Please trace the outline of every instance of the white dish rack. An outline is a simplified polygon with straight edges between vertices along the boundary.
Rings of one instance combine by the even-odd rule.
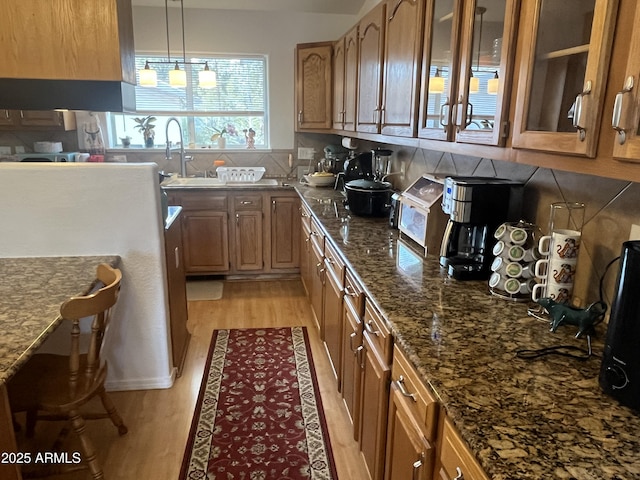
[[[247,183],[251,183],[259,181],[263,176],[266,170],[264,167],[218,167],[216,171],[218,178],[222,181],[226,183],[240,182]]]

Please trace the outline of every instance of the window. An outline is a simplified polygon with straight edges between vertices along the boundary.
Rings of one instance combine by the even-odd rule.
[[[224,55],[203,57],[191,57],[186,60],[197,65],[179,63],[180,68],[187,72],[187,88],[175,88],[168,85],[168,73],[175,66],[167,63],[150,65],[157,71],[158,82],[157,87],[146,87],[136,86],[136,114],[111,114],[112,147],[119,146],[119,139],[129,136],[133,147],[144,147],[143,133],[136,129],[135,117],[155,116],[155,145],[164,146],[166,122],[172,117],[177,117],[181,123],[185,145],[190,148],[217,147],[216,141],[212,141],[212,136],[226,128],[226,148],[246,148],[246,134],[251,128],[255,133],[255,148],[268,148],[267,93],[266,56]],[[206,89],[198,86],[198,73],[203,67],[205,60],[217,76],[217,87]],[[165,62],[166,57],[136,55],[136,70],[144,68],[145,62]],[[177,142],[177,132],[173,134],[175,127],[170,128],[170,141]]]

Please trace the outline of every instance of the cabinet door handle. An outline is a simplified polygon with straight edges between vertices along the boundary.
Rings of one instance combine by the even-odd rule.
[[[396,382],[395,382],[401,394],[405,397],[412,398],[413,402],[417,402],[417,400],[415,394],[409,392],[406,387],[404,381],[405,383],[405,378],[401,374]]]
[[[421,453],[420,458],[413,463],[412,468],[412,480],[418,480],[419,478],[419,473],[420,469],[423,465],[424,455],[424,453]]]
[[[180,256],[179,247],[175,247],[174,251],[175,263],[175,267],[177,270],[180,266]]]
[[[298,123],[301,124],[303,123],[303,112],[301,109],[298,113]]]
[[[448,110],[450,106],[448,98],[447,101],[441,105],[440,109],[439,120],[440,125],[444,128],[444,132],[447,132],[448,126],[449,125],[448,118],[449,113]],[[447,113],[445,116],[444,110],[445,112],[445,107],[447,109]],[[446,118],[446,122],[444,121]]]
[[[237,214],[235,215],[236,219],[236,225],[239,225],[239,214]]]
[[[452,480],[464,480],[464,475],[460,468],[461,467],[456,467],[456,477]]]
[[[374,322],[371,320],[367,321],[369,322],[364,323],[365,328],[367,331],[368,332],[373,335],[378,336],[380,335],[380,332],[376,330],[374,330],[374,326],[373,328]]]
[[[633,90],[634,84],[634,76],[628,76],[622,90],[616,94],[615,100],[612,121],[612,127],[617,132],[619,145],[623,145],[626,141],[626,131],[624,127],[621,127],[621,119],[623,111],[625,95]]]
[[[592,90],[592,83],[589,79],[585,85],[584,91],[576,96],[573,118],[573,126],[577,129],[580,141],[584,141],[586,137],[586,130],[582,123],[582,117],[583,105],[584,97],[590,94]]]
[[[253,201],[241,201],[241,205],[252,205],[253,203]]]
[[[356,360],[358,363],[361,369],[364,369],[364,358],[363,354],[364,350],[364,346],[360,345],[356,350]]]
[[[349,336],[349,342],[350,350],[354,353],[352,354],[357,355],[357,348],[356,350],[353,346],[353,340],[357,337],[357,333],[356,332],[352,332]]]

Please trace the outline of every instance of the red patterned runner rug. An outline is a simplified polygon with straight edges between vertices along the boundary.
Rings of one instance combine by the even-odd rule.
[[[308,339],[306,327],[243,329],[219,330],[214,332],[180,474],[180,480],[287,480],[306,479],[331,480],[337,477]]]

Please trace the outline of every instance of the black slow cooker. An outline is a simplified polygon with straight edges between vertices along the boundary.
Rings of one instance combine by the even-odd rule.
[[[391,196],[393,192],[391,183],[364,179],[359,179],[350,181],[345,184],[345,189],[347,197],[347,204],[349,209],[354,215],[363,216],[383,217],[389,215],[391,206]]]

